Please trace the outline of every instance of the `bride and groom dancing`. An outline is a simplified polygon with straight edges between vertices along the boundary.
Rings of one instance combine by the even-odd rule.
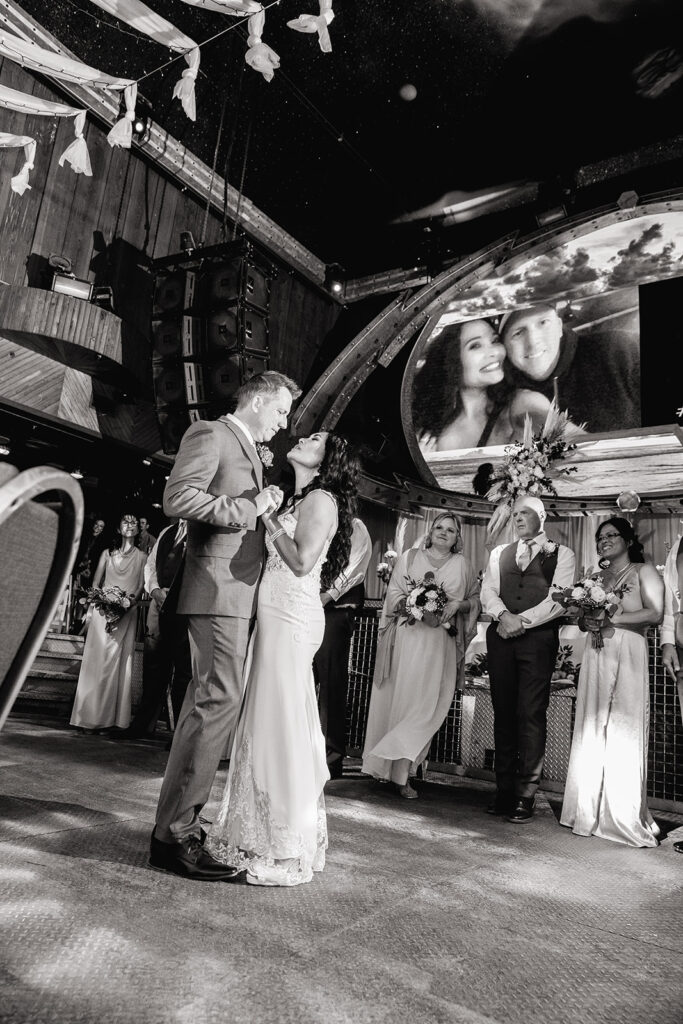
[[[323,786],[329,777],[314,688],[312,662],[324,634],[324,614],[319,591],[339,574],[348,559],[357,484],[357,466],[343,437],[323,431],[301,439],[286,456],[295,473],[295,491],[279,518],[275,513],[284,499],[280,488],[263,485],[263,468],[256,447],[286,427],[291,405],[301,392],[294,382],[280,373],[269,371],[252,378],[239,389],[235,414],[193,424],[185,434],[164,494],[165,513],[188,520],[187,552],[177,611],[188,616],[193,675],[177,724],[159,800],[149,864],[196,880],[241,880],[260,885],[294,885],[311,880],[313,871],[323,869],[327,839]],[[199,814],[208,798],[228,737],[234,734],[229,773],[220,811],[207,835],[199,826]],[[264,570],[264,533],[268,555]]]

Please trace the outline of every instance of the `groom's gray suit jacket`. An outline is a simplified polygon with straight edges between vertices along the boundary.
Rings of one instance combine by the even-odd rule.
[[[216,421],[200,421],[191,425],[184,436],[164,492],[164,510],[167,516],[185,518],[188,522],[186,561],[178,605],[178,614],[228,616],[251,618],[255,612],[256,591],[262,568],[264,553],[264,528],[256,513],[255,496],[263,488],[262,464],[254,447],[239,428],[229,420],[222,418]]]

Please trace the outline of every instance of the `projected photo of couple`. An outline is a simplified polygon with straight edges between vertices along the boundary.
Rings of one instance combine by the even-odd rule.
[[[573,305],[570,301],[544,302],[506,312],[502,316],[453,321],[453,314],[445,314],[417,354],[412,390],[412,424],[419,447],[426,460],[435,453],[508,444],[520,438],[527,413],[536,429],[540,429],[553,398],[574,424],[589,433],[601,433],[641,426],[638,290],[631,288],[582,299]]]

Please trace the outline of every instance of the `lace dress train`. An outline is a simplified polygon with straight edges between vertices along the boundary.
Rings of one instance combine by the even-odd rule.
[[[257,618],[245,697],[234,740],[227,784],[222,803],[206,842],[207,849],[222,862],[246,868],[251,884],[291,886],[310,881],[324,866],[327,835],[323,788],[328,776],[324,738],[319,721],[312,666],[313,657],[322,641],[325,623],[320,597],[320,573],[327,554],[327,544],[310,574],[296,578],[268,541],[268,557],[259,592]],[[289,512],[279,518],[290,537],[294,534],[297,519]]]

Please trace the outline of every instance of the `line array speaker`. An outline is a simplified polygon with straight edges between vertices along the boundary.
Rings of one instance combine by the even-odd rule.
[[[237,388],[252,376],[269,368],[269,311],[271,282],[275,269],[242,242],[163,258],[153,264],[155,276],[152,316],[152,364],[154,393],[165,453],[174,453],[187,426],[199,418],[213,418],[228,411]]]

